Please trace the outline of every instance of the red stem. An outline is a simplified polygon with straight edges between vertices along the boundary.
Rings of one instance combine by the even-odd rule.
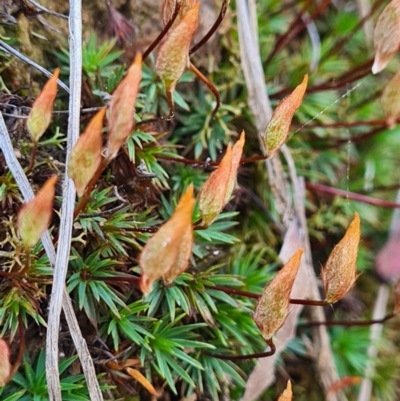
[[[195,45],[189,50],[189,56],[193,54],[194,53],[206,43],[216,31],[220,25],[226,13],[228,7],[229,1],[230,0],[223,0],[219,15],[213,25],[204,37]]]
[[[299,299],[290,299],[290,304],[304,305],[309,306],[330,306],[331,304],[325,301],[321,300],[317,300]]]
[[[275,55],[295,37],[307,26],[307,24],[313,20],[324,11],[327,7],[333,0],[326,0],[320,4],[316,10],[305,20],[307,21],[301,21],[301,23],[295,27],[293,26],[298,22],[301,17],[301,15],[294,20],[284,35],[279,38],[272,52],[269,56],[265,62],[265,64],[269,64]],[[301,12],[304,13],[310,2],[308,1],[305,6]]]
[[[351,137],[351,143],[357,143],[362,142],[380,133],[387,128],[385,127],[387,126],[381,126],[371,131]],[[338,139],[334,140],[334,144],[338,145],[347,144],[349,141],[349,139],[343,139],[345,138],[341,139]],[[332,145],[331,143],[330,148]]]
[[[28,168],[26,172],[26,176],[27,175],[33,170],[35,163],[37,152],[38,146],[38,142],[36,141],[33,142],[33,147],[30,159],[30,162]]]
[[[339,189],[331,187],[326,186],[321,184],[313,184],[307,181],[306,186],[307,188],[314,192],[325,193],[337,196],[345,197],[356,201],[365,203],[380,207],[396,209],[400,208],[400,204],[375,198],[360,194]]]
[[[300,324],[299,323],[299,327],[306,327],[323,325],[328,326],[344,326],[348,327],[355,326],[369,326],[375,324],[381,324],[390,319],[394,317],[396,315],[393,313],[389,313],[384,317],[380,319],[367,320],[363,321],[333,321],[335,320],[329,321],[320,322],[316,321],[311,321]]]
[[[222,291],[228,294],[240,296],[258,300],[261,295],[233,288],[221,286],[215,285],[217,286],[207,286],[205,287],[213,290]],[[329,306],[330,304],[325,301],[318,300],[298,299],[290,299],[290,304],[298,304],[312,306]]]
[[[211,118],[212,119],[214,118],[217,112],[220,107],[220,97],[219,93],[217,89],[211,81],[201,73],[202,72],[196,68],[191,62],[189,66],[189,67],[192,72],[206,85],[213,94],[216,100],[216,105],[213,111]]]
[[[299,325],[299,327],[306,327],[322,325],[329,326],[333,326],[337,325],[350,327],[353,326],[369,326],[373,324],[381,324],[397,315],[390,313],[380,319],[360,321],[343,321],[339,320],[325,321],[320,322],[316,321],[310,321]],[[211,356],[219,359],[234,360],[240,360],[265,357],[273,355],[275,352],[275,347],[271,339],[271,343],[267,342],[271,349],[272,350],[266,352],[246,355],[239,355],[231,356],[215,354],[208,354]],[[218,286],[206,286],[206,288],[222,291],[228,294],[241,296],[258,300],[261,295],[228,287]],[[140,281],[140,276],[122,277],[95,277],[91,276],[90,279],[98,281],[111,282],[126,282],[138,285]],[[309,306],[328,306],[332,305],[325,301],[317,300],[295,299],[290,299],[290,304],[297,304]]]
[[[207,286],[206,288],[224,292],[228,294],[236,295],[254,299],[258,300],[259,299],[261,295],[233,288],[221,286]]]
[[[362,78],[367,75],[371,73],[371,67],[373,63],[373,59],[369,59],[354,69],[347,71],[337,78],[321,84],[310,87],[306,90],[306,93],[313,93],[321,91],[331,90],[341,88]],[[277,98],[281,98],[285,96],[292,91],[290,88],[287,88],[272,94],[270,97],[274,99]]]
[[[321,184],[315,184],[308,182],[306,184],[307,188],[315,192],[320,192],[342,197],[384,208],[400,208],[400,204],[375,198],[360,194],[326,186]],[[130,228],[124,228],[124,231],[130,232],[151,233],[158,232],[159,226],[156,227]],[[164,156],[160,156],[159,159],[160,159],[188,164],[193,164],[202,165],[198,161],[186,159],[174,158]],[[265,160],[267,156],[254,156],[252,157],[240,160],[242,164],[248,163],[260,160]],[[234,294],[240,295],[240,293],[251,298],[258,297],[258,295],[242,292],[244,291],[233,289],[229,289],[230,292]],[[9,276],[20,275],[20,271],[14,274],[0,272],[0,275]],[[75,209],[77,213],[86,202],[81,199],[80,206]],[[218,165],[217,161],[209,164],[213,166]],[[228,288],[220,287],[222,291],[228,290]],[[201,227],[197,228],[201,230]],[[218,288],[212,287],[216,289]]]
[[[364,25],[364,24],[375,12],[381,4],[382,2],[381,0],[377,0],[373,5],[371,8],[370,12],[361,19],[354,28],[335,44],[329,51],[325,53],[321,59],[321,62],[325,60],[332,55],[337,55],[344,46],[345,44],[349,43],[350,38],[351,38],[357,33],[358,29]]]
[[[385,125],[387,120],[383,119],[376,119],[374,120],[367,120],[361,121],[345,122],[323,123],[318,122],[307,124],[307,128],[320,128],[318,127],[327,128],[346,128],[362,126],[377,126],[381,127]],[[295,126],[300,126],[300,124],[292,124]]]

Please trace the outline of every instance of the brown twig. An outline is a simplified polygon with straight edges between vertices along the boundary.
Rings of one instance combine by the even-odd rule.
[[[208,286],[205,288],[208,288],[214,290],[221,291],[231,295],[236,295],[258,300],[259,299],[261,295],[259,294],[249,292],[229,287],[219,286]]]
[[[290,304],[294,304],[312,306],[330,306],[331,304],[325,301],[321,300],[317,300],[299,299],[290,299]]]
[[[143,228],[137,227],[133,227],[129,228],[129,227],[123,229],[123,231],[130,232],[149,233],[154,233],[158,231],[160,227],[158,226],[154,227],[141,227]]]

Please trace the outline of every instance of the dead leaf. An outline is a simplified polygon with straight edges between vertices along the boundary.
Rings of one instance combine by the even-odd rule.
[[[352,386],[359,384],[362,380],[362,378],[358,376],[347,376],[343,377],[332,385],[328,391],[328,394],[334,394],[347,387]]]
[[[206,227],[212,223],[222,210],[225,204],[225,200],[232,168],[232,148],[229,144],[224,156],[221,160],[217,169],[211,173],[210,177],[206,180],[201,189],[199,195],[199,207],[202,217],[202,223]]]
[[[240,163],[242,157],[245,140],[245,135],[244,130],[240,136],[239,140],[235,143],[232,149],[232,160],[231,171],[224,201],[226,206],[229,201],[235,188],[237,181],[237,173]]]
[[[34,142],[37,143],[48,127],[51,121],[54,102],[57,92],[58,87],[59,67],[54,72],[53,76],[46,83],[33,105],[27,120],[27,128]]]
[[[160,396],[159,395],[157,391],[154,387],[151,382],[149,382],[147,378],[139,371],[128,367],[126,370],[129,375],[137,381],[152,395],[156,397]]]
[[[79,138],[71,152],[68,165],[68,175],[74,182],[78,195],[82,196],[88,184],[97,170],[102,160],[102,131],[105,109],[103,108],[95,115],[89,123],[85,131]]]
[[[286,143],[289,137],[289,131],[294,113],[301,105],[307,87],[308,79],[308,75],[306,74],[301,84],[297,86],[291,94],[280,102],[274,111],[270,121],[266,129],[264,137],[264,141],[268,158],[272,158],[285,142]]]
[[[135,104],[139,89],[141,79],[142,59],[141,54],[137,54],[134,61],[128,70],[125,78],[119,83],[112,96],[109,108],[108,123],[109,127],[107,149],[107,158],[111,160],[116,157],[120,148],[125,142],[133,130],[134,124],[134,116]]]
[[[387,5],[378,19],[375,29],[374,34],[375,58],[372,68],[372,73],[375,74],[381,71],[386,67],[390,60],[400,47],[400,0],[393,0]]]
[[[235,186],[236,185],[237,173],[241,158],[245,139],[243,131],[238,142],[236,142],[232,149],[230,144],[217,169],[213,172],[203,185],[200,191],[199,198],[199,207],[202,217],[202,225],[207,228],[218,216],[224,207],[229,201]]]
[[[193,195],[193,185],[190,185],[186,191],[182,196],[171,218],[149,239],[142,252],[139,261],[141,272],[140,288],[145,295],[151,290],[154,281],[164,278],[167,283],[170,283],[180,274],[187,269],[192,251],[193,239],[192,215],[195,202]]]
[[[10,376],[12,368],[11,364],[10,363],[10,352],[8,344],[2,339],[0,339],[0,387],[2,387],[6,385],[10,380]]]
[[[199,11],[200,3],[196,3],[183,17],[176,26],[171,29],[168,33],[160,48],[156,63],[156,72],[160,77],[165,87],[167,92],[173,92],[179,79],[182,75],[185,69],[189,64],[189,49],[191,41],[197,29],[199,20]]]
[[[299,249],[289,260],[275,276],[271,282],[267,284],[257,304],[253,318],[261,332],[264,339],[268,342],[281,327],[285,321],[289,313],[290,301],[290,295],[300,264],[301,257],[303,253],[303,249]]]
[[[47,229],[50,223],[53,212],[53,204],[55,192],[55,185],[58,179],[57,175],[54,175],[48,179],[34,199],[23,205],[18,214],[18,227],[21,238],[25,246],[31,248],[37,243],[42,235]]]
[[[333,304],[342,298],[354,285],[357,278],[356,264],[360,239],[360,219],[358,213],[354,213],[354,217],[343,238],[334,248],[331,253],[325,266],[321,271],[321,277],[326,295],[326,302]]]

